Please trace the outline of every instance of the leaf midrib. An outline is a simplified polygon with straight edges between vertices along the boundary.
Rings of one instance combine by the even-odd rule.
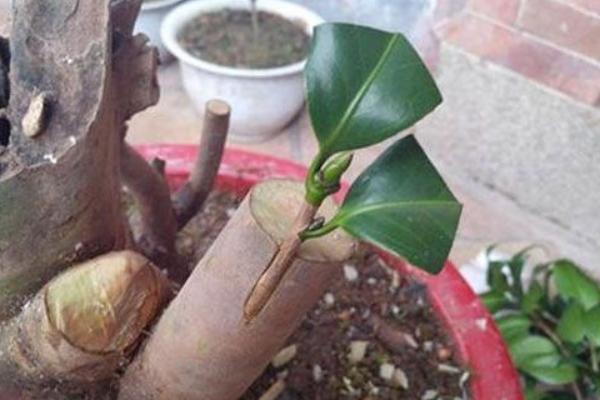
[[[428,207],[435,206],[447,206],[454,205],[459,206],[459,203],[454,201],[402,201],[400,202],[390,202],[378,203],[371,206],[361,207],[355,211],[350,211],[344,212],[342,209],[335,219],[339,222],[349,218],[369,212],[391,208],[408,208],[418,206]]]
[[[357,94],[345,111],[343,116],[329,137],[323,144],[321,149],[324,153],[328,152],[327,148],[336,140],[348,123],[356,111],[356,110],[382,68],[389,58],[393,49],[401,35],[395,34],[390,39],[381,57],[373,70],[369,75],[357,93]]]

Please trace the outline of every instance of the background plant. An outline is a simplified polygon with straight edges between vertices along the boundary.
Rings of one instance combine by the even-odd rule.
[[[491,290],[481,296],[484,302],[495,317],[498,326],[508,346],[514,363],[522,375],[527,400],[558,400],[596,398],[600,395],[600,372],[598,358],[600,347],[600,290],[597,284],[572,261],[563,259],[534,266],[532,283],[527,288],[523,281],[523,270],[527,260],[529,248],[508,259],[489,262],[487,280]]]

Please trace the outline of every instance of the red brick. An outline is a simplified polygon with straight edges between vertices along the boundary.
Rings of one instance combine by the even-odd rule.
[[[594,59],[600,61],[600,19],[578,11],[571,7],[553,0],[524,0],[523,8],[517,25],[524,30],[557,45],[576,52]]]
[[[529,78],[567,94],[574,98],[589,104],[597,104],[600,99],[600,68],[593,64],[555,48],[544,44],[530,37],[525,36],[517,31],[500,26],[473,15],[467,14],[455,19],[444,27],[443,31],[439,32],[447,42],[485,59],[515,71]]]
[[[572,5],[582,10],[597,14],[600,18],[600,0],[562,0],[564,3]]]
[[[469,9],[474,12],[485,16],[500,22],[511,25],[515,23],[518,14],[521,1],[519,0],[469,0]]]

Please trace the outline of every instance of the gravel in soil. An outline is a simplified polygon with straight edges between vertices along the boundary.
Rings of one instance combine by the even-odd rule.
[[[306,57],[309,48],[310,38],[302,26],[275,14],[264,12],[258,12],[258,31],[254,31],[252,21],[252,15],[249,11],[225,9],[222,11],[202,14],[191,21],[183,28],[178,37],[180,42],[186,50],[194,56],[209,62],[224,66],[250,68],[254,69],[278,67],[301,61]]]
[[[344,266],[339,278],[319,303],[306,317],[287,345],[241,400],[266,400],[265,392],[280,393],[270,399],[289,400],[309,399],[320,400],[351,399],[468,400],[465,386],[470,375],[455,359],[453,345],[436,319],[428,302],[425,287],[415,281],[403,278],[387,266],[372,252],[365,248],[352,260]],[[231,195],[213,193],[207,202],[203,212],[194,218],[179,235],[178,248],[193,268],[230,217],[238,203]]]

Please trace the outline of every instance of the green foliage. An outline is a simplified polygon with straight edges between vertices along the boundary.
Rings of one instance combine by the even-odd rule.
[[[390,33],[360,26],[338,23],[330,23],[317,26],[305,74],[309,114],[318,140],[322,157],[326,159],[335,153],[369,146],[382,141],[415,123],[433,110],[442,101],[441,94],[426,67],[415,50],[404,36],[398,33]]]
[[[336,23],[317,26],[305,73],[308,109],[319,146],[319,152],[312,163],[306,181],[306,200],[310,205],[319,206],[324,198],[339,190],[341,177],[351,163],[351,155],[348,151],[376,144],[411,126],[433,110],[442,101],[440,93],[428,70],[413,47],[401,34],[385,32],[365,27]],[[341,227],[360,239],[374,244],[431,272],[438,272],[443,266],[452,245],[461,211],[461,207],[412,135],[396,142],[359,177],[351,188],[338,214],[329,223],[313,225],[300,235],[303,240],[321,236]]]
[[[537,265],[534,269],[534,280],[526,290],[522,280],[523,267],[527,259],[527,249],[510,259],[489,262],[488,279],[490,290],[481,297],[495,318],[500,331],[508,346],[512,360],[524,377],[526,400],[578,399],[579,393],[584,396],[598,396],[600,392],[600,372],[597,356],[600,346],[600,290],[597,284],[571,261],[561,260],[548,264]]]

